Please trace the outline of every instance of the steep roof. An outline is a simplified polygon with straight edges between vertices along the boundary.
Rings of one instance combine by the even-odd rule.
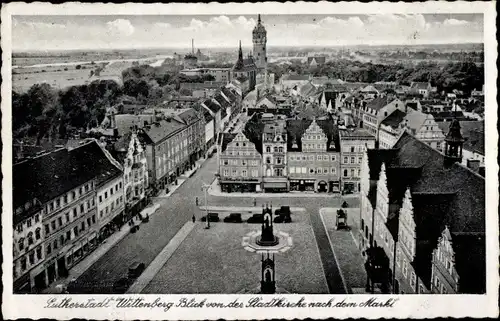
[[[397,129],[407,115],[406,113],[398,109],[397,109],[381,122],[384,125],[389,126],[395,129]]]
[[[254,71],[258,69],[253,58],[254,57],[246,57],[248,58],[243,58],[241,62],[239,61],[236,62],[232,70],[235,71],[243,72]]]
[[[262,136],[264,129],[265,124],[260,118],[258,113],[254,113],[252,117],[246,123],[244,128],[243,133],[247,138],[251,142],[255,145],[256,150],[262,155]]]
[[[387,96],[383,97],[379,97],[375,98],[372,100],[368,101],[366,107],[367,109],[371,109],[377,111],[378,111],[387,105],[391,102]]]
[[[392,150],[368,150],[368,157],[370,172],[370,179],[377,180],[380,172],[381,163],[385,162],[390,207],[393,207],[394,215],[398,215],[400,206],[406,190],[410,188],[417,231],[417,257],[413,263],[420,277],[428,284],[430,280],[430,268],[432,253],[443,230],[447,227],[452,234],[460,235],[465,234],[479,237],[485,233],[485,179],[457,162],[446,166],[445,156],[406,132],[404,132]],[[458,256],[477,251],[484,251],[484,248],[478,248],[473,244],[464,244],[468,249],[456,253],[456,260],[468,260]],[[476,278],[468,273],[461,273],[460,279]]]
[[[426,114],[416,110],[413,111],[409,112],[408,112],[404,120],[405,122],[407,127],[413,130],[417,130],[421,128],[427,119],[427,118],[432,117],[433,119],[433,115]]]
[[[237,134],[235,133],[222,133],[221,150],[221,152],[224,152],[227,148],[228,144],[232,142],[233,141]]]
[[[140,135],[142,138],[146,139],[147,143],[153,143],[155,144],[173,135],[181,130],[186,127],[186,124],[180,122],[174,118],[166,118],[168,119],[158,121],[158,122],[142,128]]]
[[[302,146],[301,139],[303,135],[312,122],[312,119],[289,119],[286,121],[287,139],[287,151],[302,151]],[[340,145],[339,132],[338,128],[331,119],[317,119],[316,122],[323,131],[327,138],[327,151],[332,152],[336,152],[340,151]],[[298,147],[294,147],[295,144]]]
[[[217,113],[221,108],[221,106],[216,103],[211,99],[207,99],[202,103],[209,109],[214,113]]]
[[[428,82],[412,82],[411,84],[411,88],[416,89],[427,89],[429,84]]]
[[[93,140],[74,149],[60,149],[53,152],[18,163],[13,166],[13,204],[15,208],[35,199],[43,204],[72,190],[80,186],[93,179],[96,179],[98,185],[120,175],[122,171],[110,161],[103,150],[94,139]],[[31,213],[26,211],[19,215],[14,215],[13,221],[14,225],[28,217]]]
[[[484,131],[484,121],[460,121],[462,135],[465,139],[463,148],[467,150],[479,153],[485,156],[484,142],[485,138]],[[438,125],[445,134],[448,133],[451,122],[439,122]]]

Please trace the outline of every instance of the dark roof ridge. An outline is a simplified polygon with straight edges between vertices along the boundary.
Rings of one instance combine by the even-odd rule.
[[[483,179],[484,181],[485,177],[481,176],[479,173],[474,171],[461,163],[456,162],[456,163],[453,164],[453,166],[458,166],[462,168],[463,169],[465,169],[479,178]]]

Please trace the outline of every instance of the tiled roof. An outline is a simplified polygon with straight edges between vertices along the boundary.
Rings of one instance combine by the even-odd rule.
[[[289,74],[286,74],[282,76],[282,79],[285,81],[305,81],[309,80],[309,75],[290,74]]]
[[[224,152],[227,148],[228,144],[231,143],[236,136],[238,134],[234,133],[222,133],[221,150],[221,152]]]
[[[455,267],[459,276],[467,276],[465,277],[461,277],[459,281],[459,292],[464,293],[473,293],[484,294],[486,287],[486,256],[485,235],[477,234],[472,234],[452,233],[452,245],[455,255]]]
[[[406,124],[407,127],[413,130],[417,130],[421,128],[425,122],[427,118],[432,117],[434,116],[426,114],[416,110],[411,112],[410,112],[406,115],[404,120]]]
[[[233,67],[232,71],[254,71],[258,69],[256,65],[255,64],[253,57],[243,58],[242,64],[237,61]]]
[[[13,166],[13,204],[15,208],[35,199],[39,201],[43,204],[70,191],[75,188],[84,184],[92,179],[96,179],[98,185],[121,174],[121,170],[112,163],[107,157],[105,153],[94,139],[88,143],[84,144],[79,147],[70,150],[66,149],[62,149],[34,158],[24,161]],[[20,215],[14,215],[14,219],[13,223],[16,224],[27,217],[24,214]]]
[[[485,156],[484,143],[485,138],[484,133],[484,121],[460,121],[462,135],[465,139],[464,143],[463,148],[469,151],[477,152]],[[439,122],[438,125],[442,130],[444,134],[448,133],[451,122]]]
[[[377,180],[379,174],[382,161],[385,163],[390,207],[397,214],[407,187],[410,188],[414,210],[414,215],[417,226],[417,257],[414,264],[419,276],[428,284],[430,280],[430,267],[432,250],[436,247],[437,241],[446,225],[452,234],[483,235],[485,230],[485,182],[483,178],[460,164],[445,165],[445,156],[409,134],[404,132],[392,150],[368,150],[368,156],[371,179]],[[471,243],[467,250],[456,253],[456,260],[468,260],[463,255],[467,256],[467,252],[484,251],[484,248],[477,248]],[[460,276],[461,280],[467,278],[475,279],[474,273],[462,272]],[[469,268],[465,265],[461,265],[464,270]],[[372,198],[375,192],[371,190]]]
[[[156,144],[156,143],[160,142],[168,137],[173,135],[179,131],[186,126],[184,123],[180,122],[174,118],[168,118],[165,120],[161,120],[142,129],[142,133],[139,135],[146,139],[148,143],[152,143]]]
[[[202,103],[209,109],[214,113],[216,113],[222,108],[211,99],[207,99]]]
[[[247,138],[251,142],[255,145],[257,151],[262,155],[262,136],[265,124],[259,117],[260,114],[254,113],[252,117],[246,123],[244,128],[243,133]]]
[[[389,126],[395,129],[397,129],[407,114],[404,112],[397,109],[381,122],[384,125]]]
[[[375,98],[367,103],[366,107],[367,109],[371,109],[377,111],[381,109],[390,103],[389,99],[386,95],[386,97],[379,97]]]
[[[428,87],[428,83],[426,82],[415,82],[411,83],[411,88],[418,89],[427,89]]]

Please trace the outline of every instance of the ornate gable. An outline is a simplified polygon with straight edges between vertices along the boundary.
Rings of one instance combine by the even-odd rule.
[[[302,151],[327,151],[327,137],[319,125],[318,125],[314,119],[301,138],[302,144]]]
[[[435,263],[441,264],[444,269],[455,281],[458,284],[459,277],[455,269],[455,255],[452,244],[452,237],[450,231],[446,225],[438,241],[437,247],[434,251],[434,257]]]
[[[414,218],[414,215],[411,192],[409,186],[405,193],[402,206],[400,209],[400,213],[399,220],[401,224],[399,230],[399,239],[404,245],[412,257],[416,252],[416,226]]]
[[[389,207],[387,182],[386,171],[385,163],[382,163],[379,176],[379,179],[377,183],[377,208],[383,215],[386,221],[387,221]]]

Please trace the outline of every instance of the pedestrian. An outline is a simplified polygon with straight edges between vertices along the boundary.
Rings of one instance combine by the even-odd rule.
[[[254,208],[257,204],[256,198],[255,197],[254,200]]]
[[[196,197],[196,206],[198,206],[199,202],[198,201],[198,197]]]
[[[196,220],[194,214],[192,217],[192,221],[194,224]]]

